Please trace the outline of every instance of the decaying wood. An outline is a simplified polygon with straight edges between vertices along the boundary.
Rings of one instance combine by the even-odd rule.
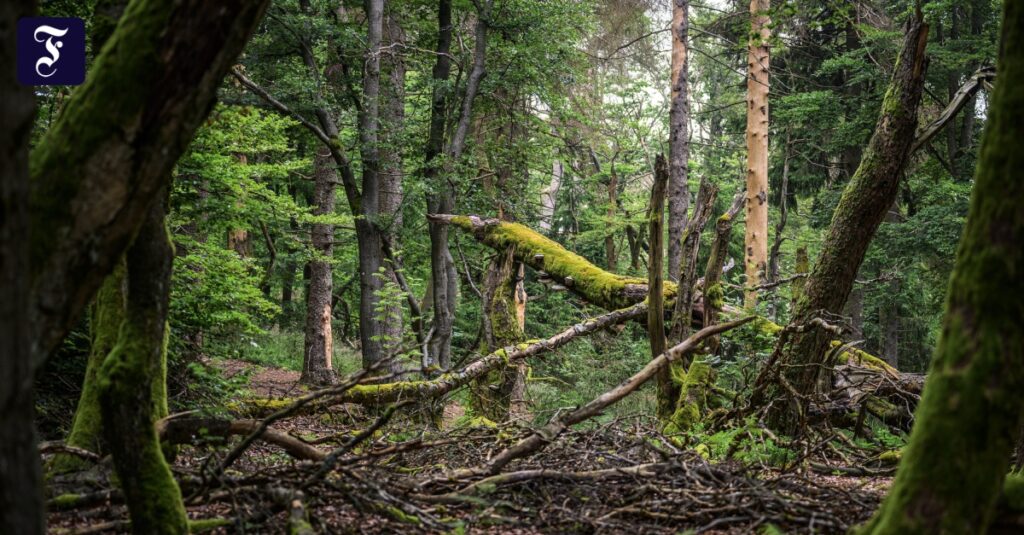
[[[669,178],[665,160],[659,153],[655,160],[655,179],[650,198],[649,225],[650,261],[648,270],[649,304],[647,319],[648,338],[652,358],[656,358],[666,351],[666,342],[664,322],[663,265],[663,245],[665,196]],[[657,413],[659,417],[666,418],[672,413],[677,393],[672,380],[671,370],[667,367],[657,369]]]
[[[627,396],[653,377],[662,368],[697,349],[704,339],[740,326],[754,319],[753,315],[734,321],[704,328],[652,360],[638,372],[615,387],[568,413],[555,417],[546,425],[533,431],[529,436],[497,454],[483,466],[454,472],[448,479],[459,479],[483,475],[493,475],[498,473],[513,460],[530,455],[552,442],[568,428],[595,416]],[[436,482],[428,479],[419,486],[424,486]]]
[[[341,389],[336,387],[319,393],[315,392],[295,401],[306,400],[303,405],[314,404],[313,396],[320,400],[315,406],[321,408],[326,406],[346,403],[365,404],[381,404],[404,400],[425,399],[437,397],[461,387],[503,365],[549,352],[566,344],[580,336],[590,334],[611,326],[644,316],[647,311],[647,303],[637,303],[630,307],[605,314],[572,326],[547,339],[524,343],[517,346],[500,349],[476,360],[458,371],[443,374],[431,380],[398,382],[368,385],[364,384],[354,385]],[[260,407],[278,407],[294,403],[290,400],[257,400],[248,400],[241,408],[246,412],[260,412]],[[287,406],[280,412],[289,410]]]
[[[224,438],[232,436],[246,436],[255,432],[258,439],[280,447],[291,456],[298,459],[320,461],[326,458],[327,453],[290,435],[270,429],[261,429],[261,422],[254,420],[229,420],[217,418],[177,418],[169,417],[156,423],[158,433],[162,440],[174,444],[192,444],[201,439]]]

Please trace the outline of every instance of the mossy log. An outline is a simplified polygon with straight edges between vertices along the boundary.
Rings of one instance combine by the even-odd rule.
[[[390,403],[403,400],[436,398],[484,376],[488,373],[512,362],[543,354],[565,345],[577,337],[589,334],[611,326],[644,316],[647,311],[646,303],[637,303],[629,307],[599,316],[568,328],[548,339],[531,341],[497,350],[475,361],[458,371],[443,374],[431,380],[408,381],[380,384],[359,384],[306,406],[313,409],[345,403],[369,405]],[[275,399],[249,399],[234,403],[229,407],[237,412],[253,415],[281,410],[295,403],[295,399],[279,398]]]
[[[608,309],[622,308],[647,300],[648,286],[646,280],[610,273],[596,266],[581,256],[567,250],[559,244],[521,224],[483,218],[475,215],[464,216],[445,214],[429,214],[429,219],[454,225],[470,233],[480,242],[498,250],[503,250],[507,245],[516,244],[515,257],[535,270],[544,272],[567,288],[592,304]],[[852,363],[883,370],[896,376],[900,373],[882,360],[863,351],[852,348],[845,348],[838,358],[841,363]],[[782,331],[782,326],[763,318],[757,318],[754,323],[767,333],[776,334]],[[721,311],[725,319],[743,317],[743,308],[723,304]],[[676,284],[665,280],[663,291],[666,301],[674,299],[677,292]],[[695,304],[693,314],[696,323],[704,317],[703,305]],[[833,344],[838,347],[842,342],[834,340]]]
[[[499,251],[504,251],[509,245],[515,245],[515,258],[533,269],[547,273],[551,278],[593,304],[609,310],[625,308],[647,299],[648,285],[645,279],[614,274],[599,268],[581,256],[567,250],[559,244],[522,224],[482,218],[474,215],[464,216],[441,214],[429,214],[427,218],[432,221],[456,226],[470,233],[479,241]],[[676,293],[676,284],[666,281],[663,286],[666,300],[673,299]]]

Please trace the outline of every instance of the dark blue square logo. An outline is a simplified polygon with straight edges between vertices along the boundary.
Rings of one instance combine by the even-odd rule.
[[[79,85],[85,81],[85,31],[84,20],[77,18],[62,18],[32,17],[19,19],[17,30],[17,73],[19,82],[24,85]]]

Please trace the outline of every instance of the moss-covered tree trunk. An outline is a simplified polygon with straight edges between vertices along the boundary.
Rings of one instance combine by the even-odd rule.
[[[806,283],[791,320],[791,325],[804,327],[780,338],[782,359],[762,371],[755,400],[763,405],[771,402],[769,425],[791,432],[801,419],[808,401],[815,391],[824,370],[830,368],[826,358],[834,334],[810,324],[816,317],[827,322],[840,315],[870,242],[897,194],[901,173],[907,159],[917,124],[917,111],[922,92],[926,67],[925,51],[928,29],[919,15],[910,21],[893,77],[885,96],[876,129],[857,171],[845,189],[835,213],[819,257]],[[782,381],[788,382],[790,387],[781,387]]]
[[[167,339],[167,314],[173,249],[164,221],[164,204],[160,203],[151,210],[134,243],[126,254],[125,318],[121,326],[117,343],[104,362],[99,373],[99,396],[105,436],[131,518],[133,532],[140,534],[179,534],[188,532],[187,520],[180,491],[164,458],[154,425],[157,419],[153,385],[163,381]]]
[[[66,440],[67,445],[85,449],[98,454],[104,452],[102,445],[102,432],[97,375],[101,366],[118,341],[120,327],[124,317],[124,298],[125,268],[123,260],[104,282],[92,306],[90,325],[91,346],[81,393],[76,410],[71,431]],[[86,468],[89,464],[80,457],[68,454],[59,454],[54,457],[48,468],[49,473],[56,474]]]
[[[481,352],[485,354],[522,343],[527,339],[518,316],[516,295],[519,290],[522,272],[521,263],[515,259],[514,246],[510,246],[504,253],[499,253],[490,263],[483,286],[483,346]],[[474,409],[476,413],[493,421],[500,421],[526,413],[525,391],[526,363],[520,360],[497,368],[474,386]]]
[[[866,534],[983,533],[992,516],[1007,470],[1024,409],[1024,302],[1024,181],[1020,180],[1024,157],[1019,144],[1024,135],[1024,0],[1008,0],[1004,4],[1001,53],[996,83],[982,145],[966,226],[958,248],[956,263],[949,287],[942,331],[911,436],[892,488],[874,519],[861,532]]]

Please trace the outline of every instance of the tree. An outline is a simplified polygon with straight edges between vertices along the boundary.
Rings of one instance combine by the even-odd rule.
[[[672,26],[671,92],[669,138],[668,234],[668,278],[678,283],[681,274],[683,230],[686,224],[690,193],[688,186],[689,132],[689,117],[687,69],[688,8],[689,0],[672,0]]]
[[[302,379],[304,383],[319,385],[333,383],[335,378],[332,362],[333,351],[332,310],[333,280],[334,226],[328,223],[314,223],[310,231],[312,246],[317,257],[309,261],[307,270],[306,309]],[[335,187],[337,175],[329,149],[318,145],[314,157],[314,173],[313,214],[319,216],[333,216],[335,209]]]
[[[1024,260],[1024,182],[1006,179],[1018,175],[1024,161],[1018,142],[1024,134],[1024,96],[1018,88],[1024,77],[1024,1],[1010,0],[1004,3],[1001,51],[996,82],[976,171],[967,224],[957,250],[955,269],[950,282],[941,336],[916,415],[916,421],[893,485],[875,517],[860,532],[867,534],[909,533],[982,533],[990,521],[1006,475],[1016,435],[1020,432],[1024,407],[1019,394],[1024,387],[1024,339],[1020,327],[1024,319],[1024,303],[1018,298],[1024,291],[1020,274]]]
[[[167,318],[173,249],[165,222],[166,201],[158,201],[151,209],[136,238],[126,254],[124,320],[120,325],[117,343],[106,357],[97,377],[104,433],[132,521],[132,532],[139,534],[188,534],[188,520],[179,488],[164,458],[154,423],[167,414],[166,395],[160,400],[153,392],[165,393],[163,388],[154,389],[154,385],[165,385],[168,329]]]
[[[746,284],[751,287],[760,284],[767,273],[768,223],[768,194],[769,60],[770,20],[768,16],[769,0],[750,0],[751,26],[748,51],[746,126],[747,160],[747,199],[745,229],[745,262]],[[757,304],[757,291],[747,290],[745,297],[745,307],[752,308]]]
[[[907,159],[917,123],[917,110],[921,97],[927,63],[925,53],[928,31],[919,11],[909,22],[902,49],[879,116],[876,129],[857,171],[845,189],[833,217],[819,257],[802,289],[790,322],[793,331],[780,337],[776,351],[780,359],[763,368],[758,379],[758,402],[765,403],[782,393],[780,383],[785,382],[798,396],[787,403],[773,402],[769,424],[792,432],[802,419],[809,399],[816,391],[823,369],[828,369],[829,346],[834,335],[819,322],[828,322],[841,313],[870,242],[898,193],[899,177]]]
[[[128,245],[170,177],[171,168],[210,109],[219,83],[264,12],[267,1],[242,1],[214,6],[204,2],[165,2],[137,0],[130,5],[111,38],[92,66],[90,78],[76,90],[60,117],[41,140],[25,166],[32,105],[30,92],[9,78],[3,78],[1,100],[11,113],[4,113],[5,157],[4,202],[13,216],[2,223],[0,248],[5,252],[2,270],[6,288],[15,289],[6,297],[0,324],[11,331],[3,343],[11,345],[3,360],[5,368],[0,385],[0,406],[4,407],[0,430],[3,462],[0,479],[0,531],[31,534],[44,532],[38,455],[33,431],[31,377],[77,320]],[[16,18],[33,14],[30,3],[6,3],[0,12],[5,33],[15,26]],[[13,65],[13,52],[4,44],[5,64]]]

